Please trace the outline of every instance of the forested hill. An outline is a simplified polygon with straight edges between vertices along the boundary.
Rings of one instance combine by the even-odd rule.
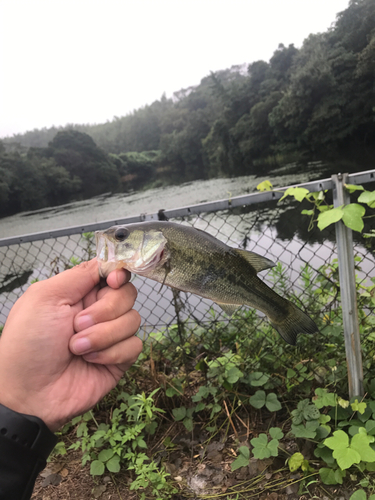
[[[53,201],[91,196],[99,190],[123,190],[140,187],[147,182],[181,182],[192,179],[249,174],[265,174],[269,168],[297,159],[301,161],[349,158],[359,162],[366,156],[372,160],[375,155],[375,0],[351,0],[347,9],[338,15],[336,21],[327,32],[308,36],[300,49],[282,45],[277,48],[269,62],[257,61],[250,64],[245,72],[242,67],[233,67],[205,77],[196,87],[176,92],[173,99],[163,98],[126,116],[98,125],[70,125],[66,127],[37,130],[5,139],[2,154],[0,149],[0,211],[8,213],[21,208],[9,205],[10,195],[15,190],[13,160],[31,172],[37,173],[52,190],[49,195],[37,196],[40,205]],[[35,207],[35,201],[21,202],[22,209]],[[93,185],[93,178],[100,184]]]

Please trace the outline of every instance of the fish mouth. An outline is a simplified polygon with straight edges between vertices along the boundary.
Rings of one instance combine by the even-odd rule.
[[[111,271],[115,270],[117,266],[116,262],[115,253],[115,245],[104,236],[102,231],[95,231],[96,249],[96,254],[99,270],[99,274],[102,278],[106,278],[110,273]]]

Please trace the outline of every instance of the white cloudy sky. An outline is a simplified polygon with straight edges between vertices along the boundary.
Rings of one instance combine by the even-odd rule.
[[[235,64],[248,63],[260,59],[269,60],[279,43],[301,45],[308,34],[325,31],[335,19],[336,14],[348,6],[348,0],[0,0],[0,137],[33,129],[69,123],[99,123],[128,113],[161,97],[165,91],[169,98],[174,91],[196,84],[211,71],[227,68]]]

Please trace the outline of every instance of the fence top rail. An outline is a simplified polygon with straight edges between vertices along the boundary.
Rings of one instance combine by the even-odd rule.
[[[294,185],[276,188],[271,191],[257,192],[225,199],[208,202],[172,209],[163,210],[156,213],[149,214],[145,213],[135,216],[133,216],[74,226],[47,231],[0,239],[0,247],[47,239],[54,239],[59,237],[85,233],[108,228],[113,225],[118,225],[155,220],[160,220],[160,212],[167,218],[183,217],[205,213],[226,210],[232,208],[281,199],[284,191],[290,187],[296,187],[305,188],[312,192],[333,189],[333,182],[331,178],[321,180],[313,181]],[[350,183],[357,185],[375,181],[375,169],[347,175]]]

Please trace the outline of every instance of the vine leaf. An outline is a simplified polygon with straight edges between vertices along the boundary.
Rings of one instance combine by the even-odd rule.
[[[281,197],[279,201],[283,200],[285,197],[289,196],[293,196],[296,200],[300,202],[305,199],[308,194],[309,194],[309,190],[302,188],[294,187],[290,187],[285,191],[283,196]]]
[[[268,191],[272,190],[273,187],[271,182],[267,180],[265,180],[257,185],[256,189],[260,191]]]
[[[317,220],[318,227],[321,231],[327,227],[332,224],[337,222],[343,218],[344,212],[342,208],[338,207],[339,208],[334,208],[320,213]]]
[[[343,215],[342,219],[345,225],[351,229],[359,232],[363,232],[362,231],[364,227],[364,223],[362,218],[365,214],[366,210],[363,206],[355,203],[353,203],[343,207]]]

